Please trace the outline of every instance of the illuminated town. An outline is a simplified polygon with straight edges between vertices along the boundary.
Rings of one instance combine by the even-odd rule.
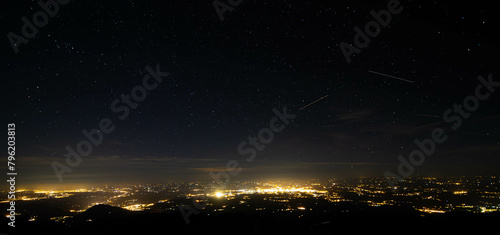
[[[34,222],[39,216],[36,209],[30,208],[36,202],[42,202],[46,205],[56,205],[65,209],[56,216],[51,217],[51,221],[62,222],[94,206],[103,204],[121,208],[131,211],[153,212],[158,213],[179,210],[179,206],[193,206],[193,202],[203,205],[202,211],[208,215],[216,215],[222,213],[256,213],[280,215],[291,214],[301,217],[311,213],[348,213],[347,210],[338,209],[335,205],[350,203],[367,207],[375,207],[407,205],[424,214],[441,213],[460,211],[475,213],[485,213],[500,211],[500,177],[485,177],[410,178],[400,182],[392,192],[384,178],[331,179],[327,180],[310,180],[298,183],[289,181],[271,181],[265,182],[257,181],[233,182],[222,188],[216,184],[196,182],[168,184],[109,186],[57,191],[43,190],[20,190],[16,192],[19,209],[15,216],[23,216]],[[1,205],[7,207],[6,193],[3,192]]]

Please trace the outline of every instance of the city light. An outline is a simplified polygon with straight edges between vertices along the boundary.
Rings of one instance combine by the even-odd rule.
[[[66,200],[72,203],[65,216],[53,217],[53,221],[64,223],[73,216],[82,213],[94,206],[107,205],[133,211],[140,211],[161,212],[178,210],[178,206],[186,199],[191,200],[198,205],[210,206],[210,213],[231,213],[235,211],[250,209],[258,213],[314,213],[319,211],[328,212],[326,208],[333,207],[339,203],[352,203],[356,201],[364,205],[372,207],[410,205],[419,213],[432,214],[440,214],[456,211],[465,211],[473,213],[490,213],[500,211],[500,192],[497,187],[500,183],[496,177],[468,178],[461,177],[451,178],[414,178],[408,179],[393,192],[384,183],[385,178],[336,179],[319,183],[315,182],[271,181],[266,182],[254,181],[235,183],[223,189],[218,189],[207,195],[205,184],[192,182],[171,184],[147,185],[135,185],[96,187],[85,189],[51,190],[23,190],[17,194],[18,201],[56,200]],[[482,200],[468,200],[469,204],[463,202],[470,197]],[[40,220],[30,215],[30,221]],[[302,218],[304,214],[297,214],[298,218]],[[303,205],[304,200],[310,203]],[[7,199],[0,203],[8,203]],[[449,199],[450,193],[454,198]],[[342,212],[347,214],[347,209]]]

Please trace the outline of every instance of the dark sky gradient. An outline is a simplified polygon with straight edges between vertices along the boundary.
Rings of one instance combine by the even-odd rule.
[[[64,183],[165,182],[190,179],[209,179],[208,171],[223,169],[229,160],[239,161],[243,170],[235,179],[257,178],[383,176],[384,171],[397,171],[398,155],[405,157],[416,148],[413,139],[429,138],[434,127],[444,128],[449,137],[423,165],[416,168],[415,174],[432,176],[498,174],[500,165],[500,92],[481,102],[478,110],[455,132],[441,118],[445,111],[471,94],[479,83],[476,76],[493,74],[493,80],[498,80],[498,24],[496,20],[499,1],[478,1],[466,4],[448,1],[400,1],[404,12],[393,16],[389,26],[385,28],[348,65],[339,47],[340,42],[353,43],[354,26],[362,27],[371,20],[370,10],[386,9],[387,1],[244,1],[220,21],[210,1],[73,1],[60,7],[58,14],[15,55],[6,36],[9,31],[20,35],[22,16],[30,17],[40,9],[36,1],[12,1],[2,1],[0,34],[5,37],[0,47],[4,96],[1,123],[15,122],[17,126],[17,160],[20,185],[59,184],[50,163],[56,160],[64,163],[66,145],[75,146],[83,137],[81,130],[97,128],[101,119],[111,118],[116,127],[73,172],[64,175]],[[268,125],[274,107],[281,111],[284,105],[297,117],[250,163],[246,163],[237,150],[238,144]],[[141,83],[147,67],[158,64],[171,75],[122,121],[110,109],[111,102]],[[415,81],[411,83],[367,72],[370,70]],[[325,95],[329,97],[299,111],[301,107]]]

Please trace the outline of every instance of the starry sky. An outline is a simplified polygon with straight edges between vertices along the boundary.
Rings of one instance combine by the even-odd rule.
[[[21,35],[22,16],[29,18],[41,9],[37,2],[8,0],[1,3],[0,32],[5,38],[0,46],[3,95],[2,124],[15,123],[18,184],[37,185],[95,183],[150,183],[210,179],[208,172],[224,170],[228,160],[238,161],[243,170],[233,179],[248,179],[382,176],[385,171],[397,172],[398,156],[407,157],[416,147],[413,140],[429,138],[433,129],[442,128],[449,137],[422,165],[415,168],[415,176],[480,175],[497,175],[500,164],[500,113],[499,109],[500,92],[479,103],[479,108],[456,130],[451,130],[452,123],[443,122],[443,113],[472,94],[479,83],[476,77],[491,74],[498,81],[498,25],[495,20],[499,1],[477,1],[467,4],[449,1],[400,1],[403,11],[393,15],[387,27],[382,27],[379,34],[348,63],[339,46],[343,42],[352,44],[356,33],[354,26],[362,28],[373,19],[369,12],[387,9],[387,1],[244,1],[225,14],[222,22],[211,1],[72,1],[60,7],[58,13],[26,44],[19,45],[19,53],[15,53],[6,35],[10,32]],[[84,137],[81,130],[97,129],[102,118],[110,118],[116,128],[111,134],[104,134],[102,142],[69,173],[65,173],[63,183],[59,182],[51,165],[54,160],[65,164],[66,146],[75,147]],[[168,75],[123,121],[110,108],[113,101],[142,83],[148,65],[154,68],[158,64]],[[238,145],[269,125],[274,109],[282,111],[284,105],[295,117],[250,163],[237,151]],[[373,71],[408,80],[413,83],[369,72]],[[325,98],[305,108],[300,109],[321,97]]]

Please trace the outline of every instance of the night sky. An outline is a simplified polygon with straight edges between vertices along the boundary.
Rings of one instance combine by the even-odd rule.
[[[16,161],[19,185],[118,183],[156,183],[189,180],[211,180],[208,172],[224,170],[228,161],[236,160],[243,169],[234,179],[311,178],[372,176],[383,177],[386,170],[397,174],[400,154],[406,159],[416,147],[414,140],[430,138],[434,128],[442,128],[448,137],[422,165],[416,167],[413,176],[498,175],[500,164],[500,88],[487,99],[479,101],[479,107],[454,131],[453,123],[443,121],[443,113],[474,93],[479,84],[478,75],[498,81],[498,24],[496,20],[499,1],[477,1],[465,4],[454,1],[401,1],[402,13],[392,15],[390,22],[348,63],[340,47],[341,43],[353,44],[356,26],[361,28],[374,19],[369,12],[387,9],[387,1],[245,1],[224,13],[222,22],[211,1],[72,1],[59,7],[57,14],[26,44],[18,45],[19,53],[15,53],[7,36],[10,31],[21,36],[22,17],[30,18],[41,9],[37,1],[10,1],[1,2],[0,31],[4,38],[1,46],[1,74],[4,94],[1,120],[6,130],[7,123],[16,123]],[[64,181],[60,183],[51,165],[55,161],[65,164],[66,146],[74,147],[85,138],[81,131],[97,128],[103,118],[109,118],[115,127],[112,133],[103,135],[103,141],[70,172],[63,175]],[[248,155],[238,154],[238,146],[250,136],[256,136],[276,116],[272,109],[282,112],[285,106],[296,117],[258,153],[253,161],[247,162]],[[146,66],[156,68],[169,73],[123,121],[119,118],[122,113],[112,112],[111,103],[142,83],[148,73]],[[381,75],[369,71],[386,74],[412,82]],[[323,97],[320,101],[302,108]]]

